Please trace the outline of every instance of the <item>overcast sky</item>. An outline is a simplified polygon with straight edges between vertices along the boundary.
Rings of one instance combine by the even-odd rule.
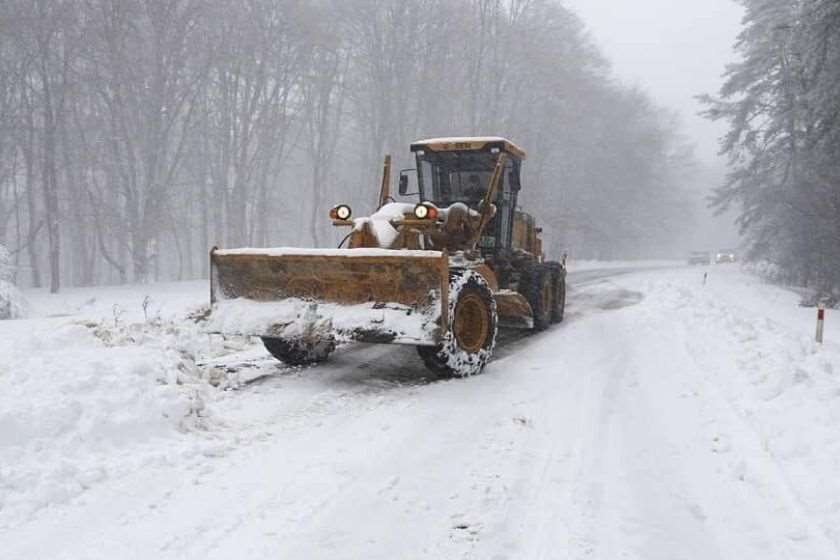
[[[581,16],[594,39],[613,65],[614,74],[625,83],[639,86],[649,93],[659,104],[679,112],[683,120],[685,133],[695,145],[697,158],[705,165],[698,178],[696,197],[697,221],[689,236],[693,249],[713,249],[738,245],[733,213],[717,218],[706,207],[705,198],[712,189],[723,183],[725,172],[725,159],[717,155],[719,137],[725,133],[725,124],[708,122],[697,114],[702,108],[694,98],[697,94],[719,92],[726,64],[734,60],[732,49],[737,36],[743,11],[733,0],[565,0],[566,4]]]
[[[718,149],[717,138],[725,131],[721,124],[711,123],[696,115],[702,109],[693,96],[703,93],[717,93],[722,81],[721,76],[727,63],[733,60],[732,47],[739,31],[742,9],[732,0],[565,0],[566,4],[582,17],[595,40],[613,64],[615,74],[625,83],[641,86],[660,104],[678,111],[683,119],[686,132],[697,145],[697,158],[713,167],[720,167],[721,161],[716,155]]]

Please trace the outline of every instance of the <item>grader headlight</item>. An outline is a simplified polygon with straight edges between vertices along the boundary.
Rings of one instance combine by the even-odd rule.
[[[422,220],[436,220],[438,216],[438,211],[436,207],[426,203],[421,203],[416,206],[414,212],[416,218]]]
[[[330,210],[330,218],[334,220],[341,220],[346,221],[350,219],[352,215],[352,209],[347,205],[342,204],[337,206]]]

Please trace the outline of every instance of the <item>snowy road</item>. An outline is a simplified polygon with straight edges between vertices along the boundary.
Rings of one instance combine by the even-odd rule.
[[[591,271],[574,273],[567,321],[545,333],[528,338],[510,337],[484,375],[460,381],[430,378],[411,348],[363,345],[343,348],[329,364],[306,370],[284,369],[253,347],[202,366],[242,364],[252,382],[234,391],[210,393],[208,425],[113,452],[146,455],[132,469],[125,466],[86,485],[84,490],[45,507],[0,518],[2,558],[381,558],[808,559],[839,557],[840,485],[834,478],[840,447],[840,384],[836,377],[840,347],[831,344],[819,349],[808,341],[810,311],[796,308],[793,295],[758,283],[734,268],[718,267],[704,288],[699,270]]]

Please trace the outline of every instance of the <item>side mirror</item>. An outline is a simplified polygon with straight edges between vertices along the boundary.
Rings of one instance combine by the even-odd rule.
[[[408,176],[404,174],[400,174],[398,191],[401,196],[405,196],[408,192],[408,188],[409,184]]]

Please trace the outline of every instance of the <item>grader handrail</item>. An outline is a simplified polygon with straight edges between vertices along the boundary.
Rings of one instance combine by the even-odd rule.
[[[486,226],[493,217],[494,213],[493,201],[496,196],[508,155],[505,152],[500,153],[486,194],[482,202],[480,210],[480,221],[473,238],[469,246],[474,250],[480,239]]]

